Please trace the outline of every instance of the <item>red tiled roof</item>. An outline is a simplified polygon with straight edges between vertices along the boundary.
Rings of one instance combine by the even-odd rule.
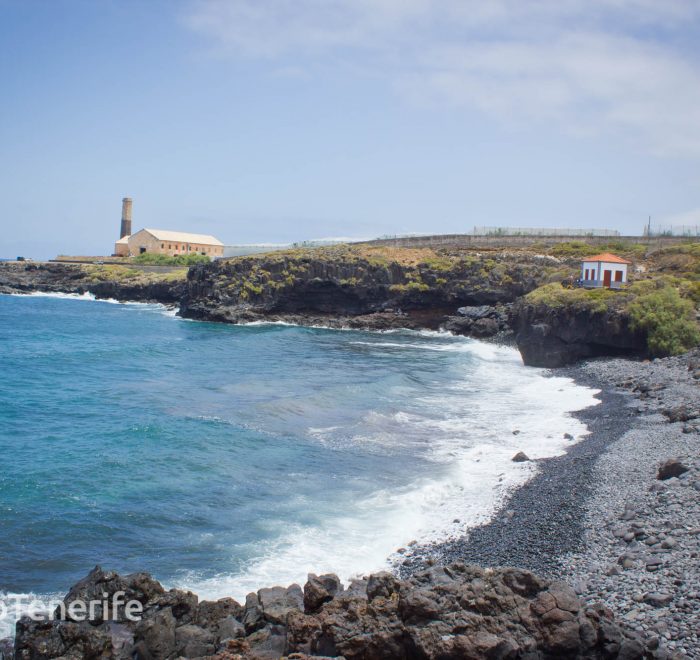
[[[583,258],[582,261],[589,262],[602,262],[624,264],[631,264],[631,262],[610,253],[604,253],[592,256]]]

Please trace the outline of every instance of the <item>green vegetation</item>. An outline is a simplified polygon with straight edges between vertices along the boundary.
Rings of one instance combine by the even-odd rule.
[[[442,296],[451,291],[470,291],[489,290],[496,286],[514,286],[521,282],[551,282],[534,290],[525,297],[527,303],[596,314],[617,313],[627,316],[634,328],[646,334],[650,355],[666,355],[682,351],[700,341],[693,307],[700,302],[700,244],[681,244],[659,249],[612,240],[606,243],[594,245],[585,241],[571,241],[548,247],[544,245],[502,250],[453,246],[434,248],[406,248],[366,245],[341,245],[317,248],[303,247],[289,250],[229,259],[219,262],[226,275],[217,281],[227,294],[248,301],[280,294],[285,290],[309,279],[312,272],[318,277],[337,277],[337,286],[356,287],[374,280],[380,270],[383,281],[400,282],[390,286],[390,291],[397,296],[436,291]],[[595,289],[564,289],[559,282],[580,272],[573,262],[597,252],[611,252],[632,260],[639,269],[630,269],[631,284],[621,290]],[[564,259],[565,263],[542,257],[543,253]]]
[[[582,241],[569,241],[557,244],[546,250],[548,254],[561,258],[574,258],[578,259],[604,252],[611,252],[620,256],[633,259],[638,259],[643,258],[647,251],[647,246],[640,244],[633,244],[620,241],[612,241],[607,243],[595,245]]]
[[[620,291],[604,289],[565,289],[558,283],[547,284],[529,293],[525,298],[528,303],[556,308],[567,307],[574,311],[587,311],[593,314],[612,312],[629,314],[631,328],[646,333],[649,355],[656,357],[678,354],[700,343],[700,330],[695,319],[695,305],[700,293],[697,283],[678,278],[662,276],[641,280]]]
[[[207,256],[195,253],[172,256],[161,254],[147,252],[132,258],[133,263],[148,265],[181,266],[189,266],[201,263],[208,263],[212,260]]]
[[[402,294],[410,292],[425,292],[430,290],[430,286],[425,283],[413,280],[403,284],[395,284],[390,286],[389,289],[392,293],[398,294]]]
[[[654,282],[644,282],[652,286],[645,287],[647,290],[636,297],[628,305],[632,328],[645,331],[647,335],[647,343],[650,354],[654,356],[667,356],[681,353],[700,343],[700,332],[694,318],[694,306],[690,300],[682,298],[677,288],[662,280]]]
[[[160,282],[174,282],[186,279],[187,273],[187,269],[183,267],[173,271],[161,273],[146,272],[140,269],[116,265],[83,265],[81,268],[89,282],[93,283],[106,282],[115,282],[133,285],[143,285]]]
[[[594,313],[604,313],[609,310],[614,302],[619,302],[620,293],[607,289],[585,289],[581,288],[571,289],[564,289],[560,283],[551,283],[535,289],[524,297],[527,302],[536,305],[544,305],[555,308],[568,307],[578,311],[588,311]]]

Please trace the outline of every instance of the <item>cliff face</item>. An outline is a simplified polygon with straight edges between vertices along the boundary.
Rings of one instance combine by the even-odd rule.
[[[121,301],[152,302],[177,305],[184,292],[185,288],[184,268],[178,278],[178,273],[160,273],[146,272],[119,266],[91,266],[57,263],[11,263],[0,264],[0,293],[17,293],[46,292],[83,294],[90,293],[101,299],[113,299]]]
[[[421,318],[423,327],[441,323],[461,306],[492,305],[511,302],[539,285],[542,280],[542,266],[531,258],[516,259],[482,258],[476,257],[420,259],[420,254],[414,262],[403,262],[386,257],[339,249],[309,253],[268,255],[216,262],[191,268],[188,275],[187,288],[181,304],[181,315],[191,318],[235,322],[262,317],[287,317],[291,315],[347,317],[363,317],[369,315],[397,315],[411,326],[411,319]]]
[[[541,367],[560,367],[588,357],[616,355],[644,355],[646,351],[646,335],[631,329],[629,316],[620,310],[601,311],[572,307],[531,304],[523,300],[515,305],[512,312],[511,323],[516,335],[516,342],[526,365]]]
[[[0,264],[0,293],[40,291],[90,292],[100,298],[157,302],[178,305],[183,318],[232,323],[281,320],[300,324],[378,330],[390,328],[429,329],[444,328],[455,333],[482,338],[513,330],[525,365],[553,368],[598,355],[647,355],[647,332],[631,330],[629,305],[639,294],[652,295],[659,281],[648,278],[652,288],[634,285],[622,291],[563,289],[558,282],[572,272],[572,265],[555,258],[520,252],[469,253],[456,250],[394,249],[349,245],[326,248],[292,250],[224,260],[173,271],[111,265],[31,264]]]

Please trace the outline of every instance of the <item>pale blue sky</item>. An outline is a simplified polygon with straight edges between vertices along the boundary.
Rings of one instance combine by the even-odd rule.
[[[0,256],[109,253],[118,234],[121,197],[134,198],[134,225],[212,233],[227,243],[277,242],[339,236],[366,237],[399,233],[468,231],[475,225],[607,227],[638,234],[650,213],[655,223],[700,223],[700,2],[691,0],[261,0],[0,0],[0,188],[3,210]]]

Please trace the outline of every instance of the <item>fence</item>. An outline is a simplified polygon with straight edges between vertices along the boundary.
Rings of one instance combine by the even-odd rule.
[[[672,226],[645,227],[644,232],[644,236],[653,237],[671,237],[675,236],[680,237],[700,237],[700,225],[676,225]]]

